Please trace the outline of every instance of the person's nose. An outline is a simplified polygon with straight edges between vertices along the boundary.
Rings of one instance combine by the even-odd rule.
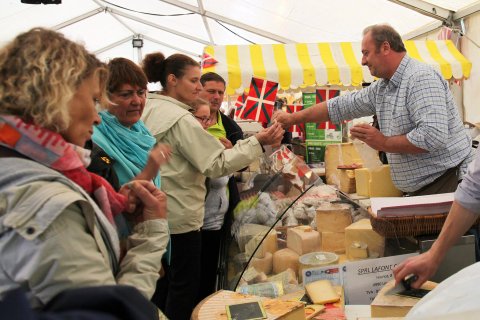
[[[361,65],[362,64],[364,66],[368,65],[367,64],[367,59],[364,57],[362,57]]]
[[[94,117],[94,118],[93,122],[95,126],[99,125],[101,122],[101,116],[100,118],[99,113],[95,112]]]
[[[140,95],[136,92],[134,92],[132,96],[132,98],[131,103],[135,105],[137,105],[141,103],[143,96]]]

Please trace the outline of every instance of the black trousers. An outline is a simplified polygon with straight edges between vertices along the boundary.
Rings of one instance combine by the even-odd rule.
[[[201,273],[202,275],[197,303],[209,295],[216,291],[216,281],[218,269],[221,240],[222,242],[223,229],[219,230],[202,230],[202,246],[201,269]]]
[[[169,266],[163,260],[163,264],[166,273],[165,276],[158,280],[156,290],[152,298],[152,302],[158,306],[170,320],[189,320],[192,312],[196,304],[200,283],[201,275],[201,231],[193,231],[187,233],[171,235],[171,262]]]

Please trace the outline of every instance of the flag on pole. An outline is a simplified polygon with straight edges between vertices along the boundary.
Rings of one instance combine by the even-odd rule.
[[[269,123],[273,112],[278,87],[278,83],[253,77],[251,83],[248,95],[246,98],[245,105],[242,112],[240,112],[239,117],[243,119],[250,119],[264,123]]]
[[[204,52],[202,56],[202,68],[209,68],[214,66],[219,62],[216,60],[211,56],[207,53]]]
[[[286,105],[286,112],[288,113],[292,113],[300,111],[303,109],[303,105],[299,104],[297,105]],[[302,124],[298,125],[294,125],[287,130],[290,132],[296,132],[300,134],[298,135],[303,135],[304,130],[305,132],[304,125],[305,124]]]
[[[240,118],[240,116],[243,112],[244,111],[245,101],[247,96],[244,92],[242,95],[239,95],[234,105],[235,109],[235,116],[236,118]]]
[[[338,96],[340,95],[340,90],[321,89],[317,89],[316,92],[316,102],[317,104],[328,100]],[[336,125],[329,121],[327,122],[322,122],[317,124],[317,128],[320,129],[329,129],[340,130],[340,128]]]

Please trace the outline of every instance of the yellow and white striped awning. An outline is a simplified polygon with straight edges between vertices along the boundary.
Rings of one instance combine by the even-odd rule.
[[[310,43],[284,44],[207,46],[204,50],[204,56],[208,55],[218,62],[210,67],[204,67],[203,72],[213,71],[221,75],[227,82],[227,90],[229,94],[239,93],[249,88],[252,76],[263,78],[278,82],[281,89],[286,90],[300,87],[332,85],[351,86],[358,86],[365,82],[369,83],[374,80],[367,67],[361,65],[361,42],[340,42],[338,43]],[[443,74],[446,79],[454,78],[458,79],[470,77],[471,63],[461,54],[450,40],[427,40],[425,41],[404,41],[409,56],[431,65]]]

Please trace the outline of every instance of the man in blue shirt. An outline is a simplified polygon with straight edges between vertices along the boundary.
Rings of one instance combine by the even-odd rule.
[[[410,195],[418,195],[442,193],[455,191],[459,180],[461,180],[473,155],[470,137],[465,130],[447,83],[439,72],[427,65],[412,59],[406,55],[406,50],[399,34],[390,25],[373,25],[364,30],[362,44],[362,65],[367,66],[373,76],[380,78],[367,88],[331,99],[299,112],[290,114],[279,112],[272,116],[285,128],[297,123],[331,121],[335,123],[369,115],[377,115],[379,130],[367,124],[360,124],[351,129],[352,137],[361,140],[374,149],[385,152],[389,163],[393,182],[397,188]]]

